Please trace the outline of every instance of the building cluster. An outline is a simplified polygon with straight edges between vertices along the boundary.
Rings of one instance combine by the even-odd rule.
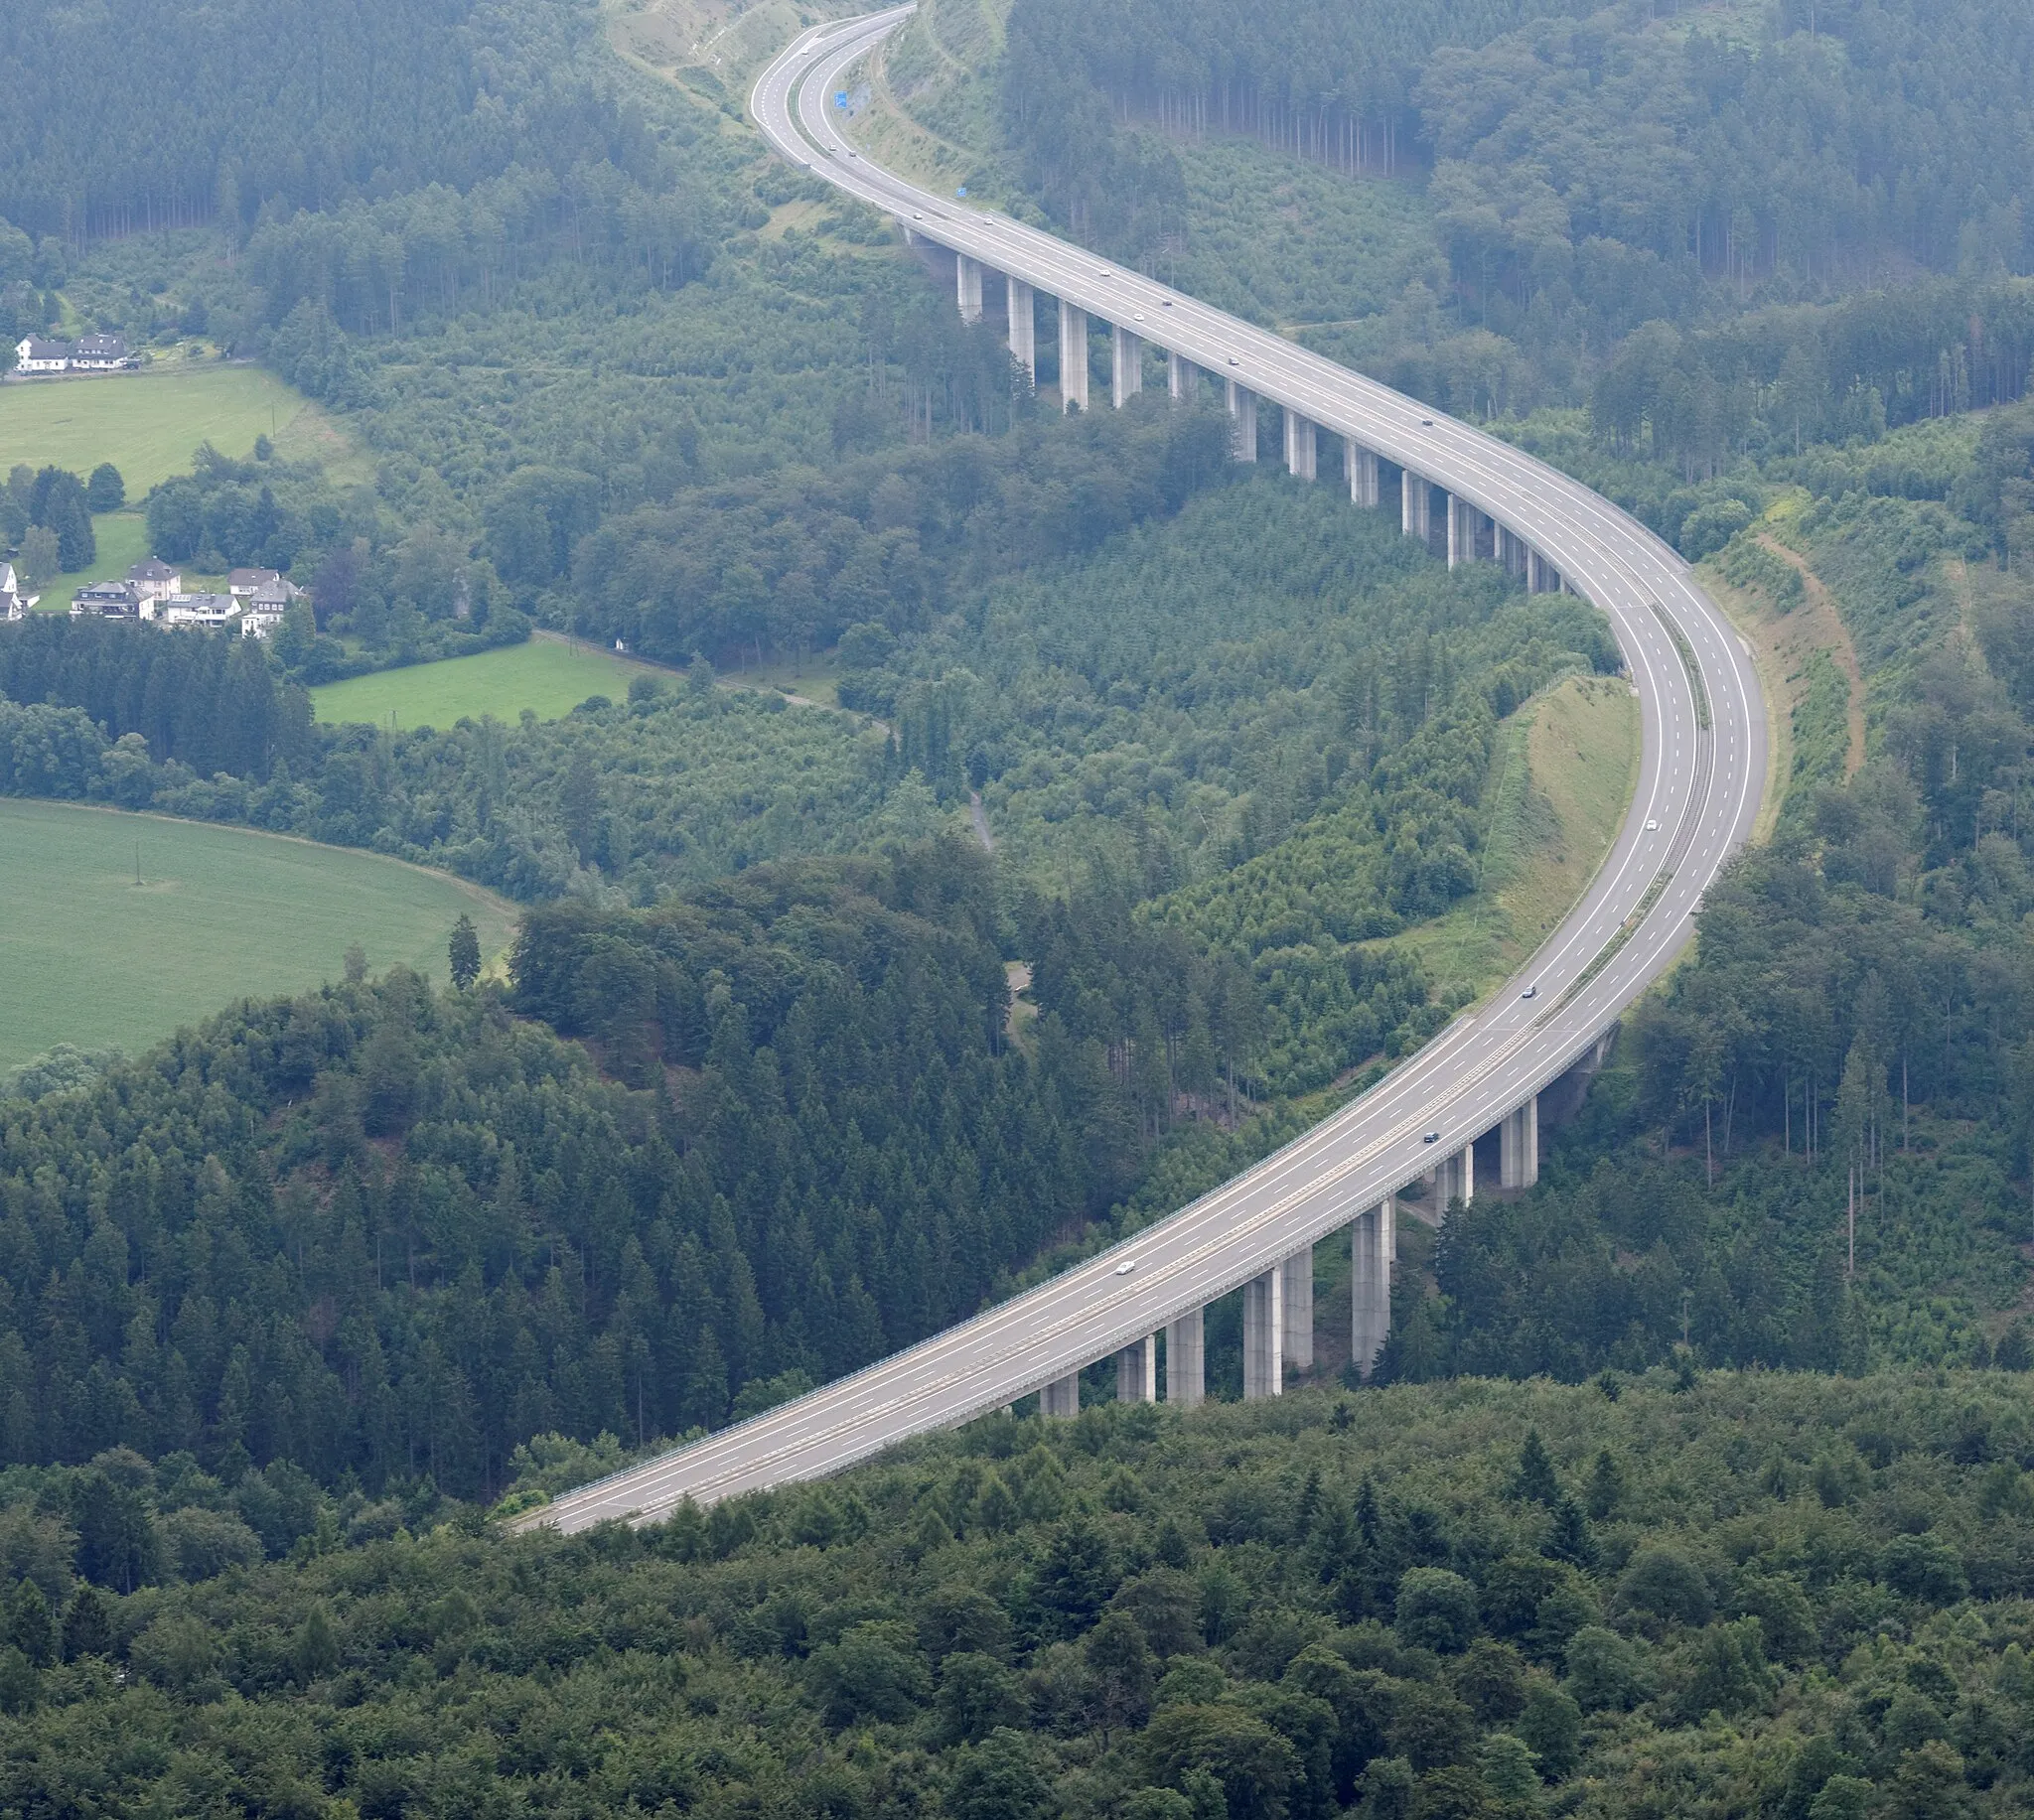
[[[73,342],[29,336],[17,343],[17,370],[27,375],[73,372],[107,372],[125,369],[140,364],[120,337],[94,333]]]
[[[89,617],[235,631],[244,636],[267,637],[280,626],[291,603],[303,596],[303,591],[272,569],[236,568],[227,577],[227,592],[184,592],[182,576],[161,560],[152,557],[131,569],[124,580],[107,580],[76,591],[70,610],[73,618]]]

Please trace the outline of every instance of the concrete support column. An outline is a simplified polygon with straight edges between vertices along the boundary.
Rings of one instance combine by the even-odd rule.
[[[1426,543],[1430,535],[1430,516],[1431,496],[1429,483],[1408,469],[1401,472],[1401,529],[1404,535]]]
[[[1448,1161],[1444,1173],[1441,1205],[1443,1209],[1452,1201],[1458,1199],[1466,1206],[1473,1201],[1475,1189],[1475,1156],[1473,1140]]]
[[[1467,518],[1465,504],[1451,492],[1446,497],[1447,564],[1451,569],[1474,558],[1474,535]]]
[[[1243,1286],[1243,1396],[1247,1401],[1282,1395],[1283,1358],[1282,1268],[1275,1267]]]
[[[1059,302],[1060,381],[1064,412],[1089,409],[1088,319],[1085,312],[1062,298]]]
[[[1183,401],[1188,397],[1195,370],[1192,363],[1176,351],[1168,350],[1168,385],[1170,397],[1176,401]]]
[[[1344,437],[1344,462],[1352,502],[1362,507],[1375,508],[1380,504],[1379,458],[1375,452],[1363,448],[1352,438]]]
[[[1236,460],[1247,462],[1256,461],[1256,395],[1233,380],[1227,381],[1227,408],[1233,423],[1232,453]]]
[[[1283,410],[1285,457],[1288,473],[1297,478],[1312,482],[1317,476],[1317,456],[1318,442],[1315,425],[1309,420],[1286,406]]]
[[[1526,554],[1526,585],[1528,593],[1536,594],[1542,591],[1542,576],[1543,560],[1537,551],[1528,545]]]
[[[1036,326],[1033,286],[1010,276],[1007,280],[1009,349],[1013,358],[1035,385],[1036,379]]]
[[[982,291],[983,269],[979,261],[963,253],[956,255],[956,290],[959,315],[963,323],[970,324],[978,322],[983,314]]]
[[[1362,1378],[1369,1378],[1389,1333],[1391,1270],[1395,1257],[1395,1197],[1387,1196],[1380,1205],[1358,1217],[1352,1227],[1352,1358]]]
[[[1314,1362],[1314,1274],[1312,1246],[1281,1263],[1282,1356],[1300,1370],[1311,1369]]]
[[[1165,1401],[1186,1408],[1200,1407],[1205,1398],[1205,1323],[1203,1310],[1195,1309],[1166,1327],[1166,1372]]]
[[[1116,1357],[1117,1371],[1116,1394],[1117,1402],[1132,1403],[1156,1402],[1157,1398],[1156,1335],[1151,1334],[1120,1350]]]
[[[1536,1184],[1538,1172],[1538,1108],[1536,1094],[1504,1118],[1500,1128],[1501,1186],[1508,1189],[1525,1189]]]
[[[1040,1393],[1040,1414],[1045,1417],[1067,1419],[1078,1415],[1080,1406],[1079,1391],[1079,1374],[1076,1372],[1045,1386]]]
[[[1112,327],[1112,403],[1115,408],[1121,409],[1128,398],[1142,389],[1142,338],[1118,325]]]

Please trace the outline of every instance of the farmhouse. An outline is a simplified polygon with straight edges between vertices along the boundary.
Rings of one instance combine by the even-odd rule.
[[[16,348],[18,369],[25,374],[115,371],[134,364],[124,340],[113,335],[90,334],[73,343],[31,336],[23,339]]]
[[[18,370],[24,373],[48,373],[65,371],[70,363],[73,344],[31,336],[23,339],[16,348]]]
[[[129,361],[127,346],[120,337],[102,334],[84,336],[73,345],[71,356],[71,369],[78,371],[111,371],[124,367]]]

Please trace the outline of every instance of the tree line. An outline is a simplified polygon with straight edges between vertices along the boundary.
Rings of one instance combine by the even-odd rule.
[[[1997,1377],[1829,1379],[1658,1371],[1582,1387],[1481,1385],[1178,1413],[1105,1403],[1067,1425],[996,1416],[845,1476],[578,1537],[507,1536],[424,1478],[324,1494],[290,1471],[212,1470],[183,1453],[154,1465],[118,1448],[77,1467],[11,1471],[0,1518],[12,1578],[0,1626],[0,1798],[15,1806],[174,1800],[198,1763],[218,1799],[265,1810],[468,1805],[591,1815],[631,1806],[1025,1820],[1074,1811],[1155,1820],[1281,1820],[1652,1811],[1710,1804],[1816,1820],[1984,1820],[2025,1806],[2034,1688],[2021,1615],[2034,1534],[2022,1399]],[[527,1498],[616,1458],[553,1439],[518,1454]]]

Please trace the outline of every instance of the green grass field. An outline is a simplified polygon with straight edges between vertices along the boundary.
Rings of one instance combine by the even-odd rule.
[[[399,728],[450,728],[462,718],[478,719],[487,714],[512,723],[526,707],[542,719],[557,718],[596,693],[623,700],[633,677],[646,671],[669,677],[667,671],[555,638],[535,637],[525,644],[363,676],[321,687],[312,691],[316,718],[329,723],[363,722]]]
[[[137,1051],[244,996],[296,992],[339,977],[348,944],[362,943],[373,971],[401,962],[446,983],[446,936],[462,910],[475,917],[485,956],[500,955],[511,936],[514,907],[463,882],[381,857],[239,829],[55,803],[0,799],[0,1073],[62,1044]]]
[[[67,612],[73,594],[82,588],[102,580],[122,578],[148,555],[146,521],[138,511],[125,510],[115,513],[94,514],[93,525],[96,553],[94,561],[81,571],[60,575],[40,589],[39,611],[59,614]]]
[[[171,359],[131,374],[10,382],[0,389],[0,474],[20,462],[37,468],[51,463],[83,475],[105,460],[120,470],[131,500],[138,500],[161,480],[190,469],[193,451],[206,440],[230,457],[246,457],[258,435],[270,435],[282,459],[321,459],[336,481],[369,478],[364,459],[328,416],[273,374],[252,364]]]

